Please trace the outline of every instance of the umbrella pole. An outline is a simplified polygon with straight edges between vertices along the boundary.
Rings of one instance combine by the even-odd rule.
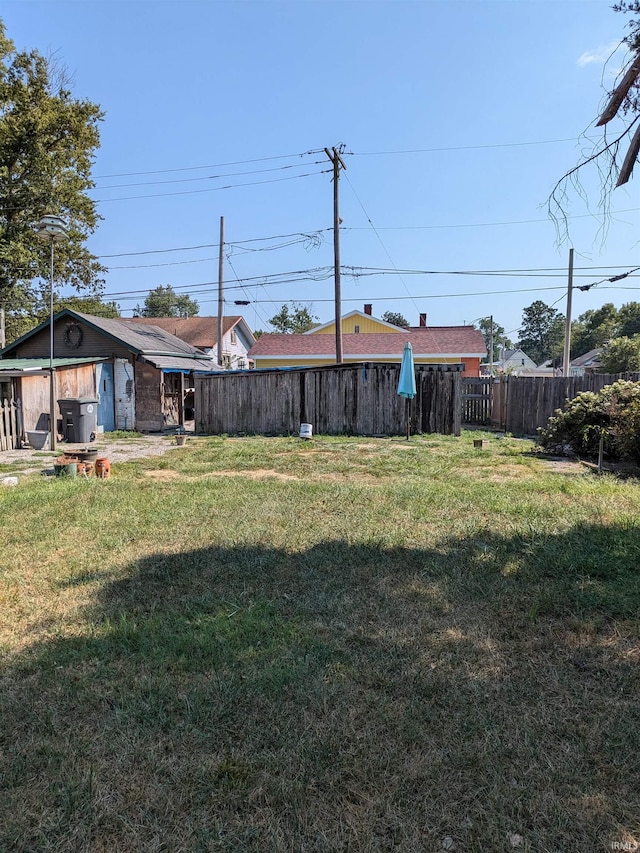
[[[409,411],[410,401],[407,397],[406,406],[406,438],[408,442],[410,435],[410,413]]]

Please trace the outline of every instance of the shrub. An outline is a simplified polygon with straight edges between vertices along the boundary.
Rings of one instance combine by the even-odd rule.
[[[604,453],[612,459],[629,460],[640,465],[640,382],[619,381],[603,388],[600,392],[583,392],[566,403],[563,410],[559,410],[549,420],[547,427],[539,430],[541,446],[555,452],[566,453],[569,449],[577,454],[595,458],[598,453],[600,437],[604,437]]]

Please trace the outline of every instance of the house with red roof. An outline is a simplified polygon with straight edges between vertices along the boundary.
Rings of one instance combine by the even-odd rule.
[[[411,341],[415,364],[464,364],[463,376],[476,377],[480,375],[480,361],[488,355],[481,331],[470,326],[427,326],[427,314],[421,314],[419,326],[402,328],[372,316],[372,305],[366,304],[363,312],[353,311],[342,317],[343,363],[366,362],[401,362],[406,341]],[[331,321],[302,334],[263,334],[250,349],[249,356],[254,362],[256,369],[286,367],[312,367],[336,363],[335,321]]]

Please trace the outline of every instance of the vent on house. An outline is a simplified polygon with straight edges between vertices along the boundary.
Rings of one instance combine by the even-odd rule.
[[[359,325],[355,325],[354,328],[354,333],[359,333],[360,331],[360,327]]]

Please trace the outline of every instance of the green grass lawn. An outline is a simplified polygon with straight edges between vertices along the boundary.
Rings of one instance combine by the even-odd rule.
[[[320,853],[332,851],[512,851],[592,853],[640,844],[640,483],[540,459],[529,442],[474,432],[459,437],[365,438],[197,438],[163,456],[113,465],[110,480],[22,477],[17,487],[0,490],[3,537],[0,566],[0,851],[9,851],[210,851]],[[474,450],[473,438],[488,438],[488,449]]]

